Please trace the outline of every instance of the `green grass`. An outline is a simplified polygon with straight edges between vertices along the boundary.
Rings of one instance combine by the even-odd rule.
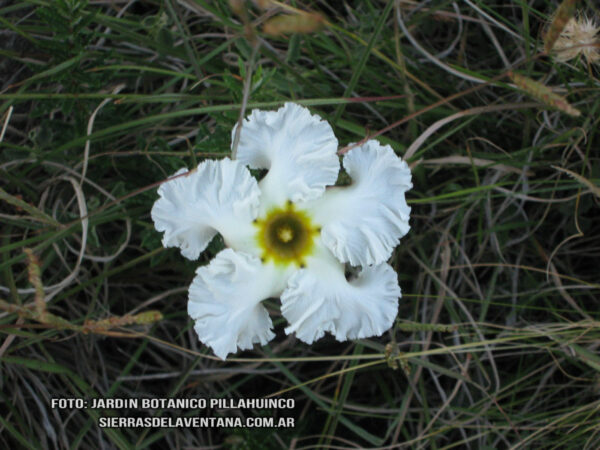
[[[226,1],[191,0],[141,1],[20,0],[0,3],[0,132],[5,126],[0,152],[0,299],[15,308],[0,312],[0,445],[4,448],[473,448],[557,448],[592,449],[600,447],[600,355],[600,293],[599,150],[600,70],[579,60],[565,65],[543,55],[542,31],[557,6],[557,1],[430,2],[414,9],[411,2],[364,1],[287,3],[300,9],[321,12],[329,22],[319,31],[275,37],[263,34],[261,25],[274,10],[263,12],[248,2],[248,16],[257,36],[254,43]],[[328,336],[309,346],[286,334],[277,299],[265,302],[274,320],[276,337],[270,344],[218,361],[197,339],[186,310],[187,290],[197,267],[208,262],[224,245],[216,238],[196,263],[184,259],[176,249],[164,249],[149,217],[159,183],[181,167],[230,155],[231,131],[242,109],[274,109],[290,99],[307,106],[331,123],[342,147],[373,135],[407,158],[413,170],[411,230],[391,256],[403,292],[396,325],[381,337],[340,343]],[[296,399],[295,411],[120,411],[51,409],[51,398],[148,397],[258,398],[274,395]],[[130,415],[169,417],[207,415],[228,417],[295,416],[296,428],[98,429],[98,417]],[[12,310],[35,303],[23,249],[30,247],[39,258],[43,286],[49,287],[48,312],[70,324],[40,320],[35,309],[20,317]],[[551,87],[582,113],[575,118],[541,103],[510,84],[509,69]],[[85,323],[152,310],[161,311],[162,320],[87,332]],[[578,6],[600,19],[595,2],[583,1]],[[84,232],[87,238],[83,258],[77,263]],[[435,129],[428,128],[453,115],[455,119]],[[419,46],[404,34],[403,24]]]

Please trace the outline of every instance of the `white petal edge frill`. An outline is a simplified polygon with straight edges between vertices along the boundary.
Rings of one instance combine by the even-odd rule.
[[[246,249],[252,246],[252,220],[257,217],[260,200],[260,191],[256,181],[245,166],[239,162],[226,158],[218,161],[208,160],[198,165],[197,169],[162,184],[158,190],[159,198],[152,207],[151,215],[157,230],[165,233],[162,242],[164,247],[180,247],[182,255],[189,259],[197,259],[199,255],[218,232],[222,234],[227,244],[238,249]],[[180,169],[175,175],[185,174],[188,169]]]
[[[396,155],[389,145],[382,146],[378,141],[371,140],[358,147],[351,149],[344,157],[343,166],[352,179],[352,184],[347,187],[335,187],[328,190],[321,198],[306,204],[306,208],[317,223],[322,226],[321,236],[324,243],[340,261],[349,263],[354,266],[364,266],[381,263],[387,260],[400,240],[410,229],[409,223],[410,209],[405,198],[405,192],[412,188],[410,169],[406,163]]]
[[[317,198],[322,194],[326,187],[336,182],[339,170],[339,160],[337,154],[338,142],[329,124],[316,115],[312,115],[308,109],[293,103],[287,103],[276,111],[253,110],[249,117],[243,121],[237,152],[237,159],[255,169],[268,169],[268,172],[259,184],[262,192],[261,208],[283,205],[288,199],[295,202]],[[237,124],[232,131],[232,137],[236,134]]]
[[[288,285],[281,296],[281,312],[291,325],[284,330],[290,335],[294,331],[299,339],[309,344],[323,336],[325,332],[330,332],[339,341],[378,336],[390,328],[397,314],[399,298],[401,294],[395,271],[386,263],[374,266],[365,267],[354,281],[347,282],[344,273],[344,266],[334,259],[332,255],[326,256],[321,251],[321,256],[308,262],[307,268],[298,270],[288,280]]]
[[[265,344],[273,338],[272,323],[268,313],[260,301],[273,296],[279,296],[284,286],[285,279],[277,268],[272,265],[263,264],[258,257],[229,249],[224,249],[208,265],[198,268],[189,290],[188,313],[195,322],[194,328],[199,338],[205,345],[210,346],[219,358],[225,359],[228,354],[236,352],[238,347],[242,349],[251,349],[254,343]]]

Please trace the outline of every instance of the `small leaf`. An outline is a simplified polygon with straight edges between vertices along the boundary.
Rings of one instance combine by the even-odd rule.
[[[168,28],[162,28],[158,31],[157,38],[157,47],[160,52],[165,54],[169,52],[173,48],[174,44],[174,40],[173,36],[171,32]]]

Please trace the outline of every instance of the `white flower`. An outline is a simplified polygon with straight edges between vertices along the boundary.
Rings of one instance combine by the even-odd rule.
[[[241,129],[236,160],[205,161],[192,171],[162,184],[152,214],[156,229],[164,232],[163,246],[178,247],[186,258],[196,259],[216,234],[221,234],[228,248],[220,252],[208,265],[199,267],[189,290],[188,310],[200,340],[210,347],[222,359],[239,348],[248,349],[258,342],[264,344],[274,337],[271,320],[261,301],[271,297],[281,297],[281,312],[290,324],[285,331],[310,344],[328,331],[340,341],[379,335],[390,328],[396,316],[400,294],[396,273],[386,262],[401,237],[407,233],[410,209],[405,201],[405,192],[412,187],[410,171],[406,163],[396,156],[391,148],[372,140],[354,148],[344,156],[343,165],[353,183],[346,187],[334,187],[339,172],[338,143],[329,124],[299,105],[288,103],[277,111],[254,110]],[[355,279],[348,281],[345,275],[345,263],[363,268]],[[245,166],[255,169],[269,169],[258,183]]]

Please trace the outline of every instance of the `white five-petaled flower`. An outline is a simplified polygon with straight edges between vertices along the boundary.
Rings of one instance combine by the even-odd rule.
[[[412,187],[410,169],[389,147],[372,140],[350,150],[343,158],[343,166],[352,180],[351,186],[333,188],[339,173],[338,143],[328,123],[297,104],[287,103],[277,111],[254,110],[241,128],[237,159],[207,160],[186,175],[171,179],[160,186],[158,199],[152,209],[152,218],[158,231],[164,232],[164,247],[179,247],[186,258],[196,259],[216,234],[221,234],[228,248],[219,252],[208,265],[199,267],[189,290],[188,312],[194,321],[198,337],[222,359],[238,349],[250,349],[255,342],[265,344],[274,337],[271,319],[261,301],[271,297],[281,297],[281,312],[290,324],[285,331],[310,344],[330,331],[340,341],[379,335],[390,328],[396,316],[400,294],[396,273],[386,262],[401,237],[407,233],[410,209],[405,201],[405,192]],[[345,263],[363,268],[357,277],[349,281],[345,275]],[[269,170],[258,183],[246,166]]]

